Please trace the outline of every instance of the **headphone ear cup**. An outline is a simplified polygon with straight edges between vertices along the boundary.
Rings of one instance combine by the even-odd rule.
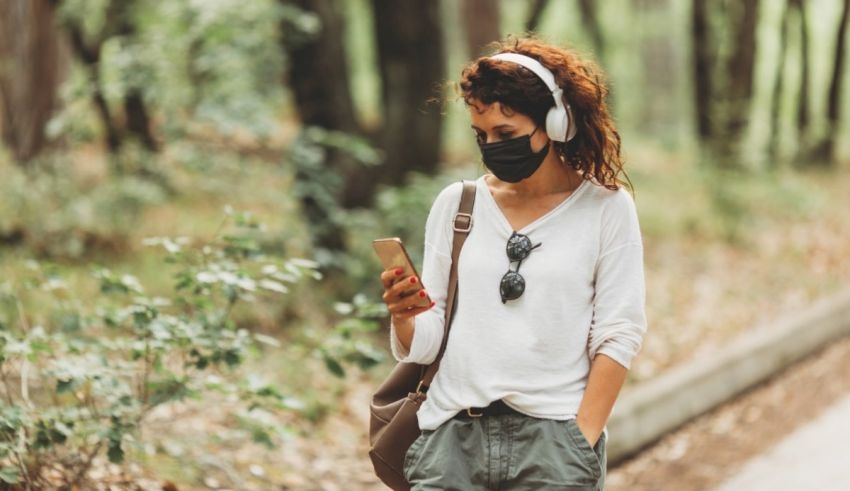
[[[567,114],[563,107],[552,107],[547,114],[546,119],[546,124],[547,134],[551,140],[561,142],[567,141]]]
[[[569,105],[566,106],[565,113],[567,118],[565,131],[566,137],[566,141],[572,140],[575,136],[577,132],[577,128],[575,122],[573,118],[573,114]]]

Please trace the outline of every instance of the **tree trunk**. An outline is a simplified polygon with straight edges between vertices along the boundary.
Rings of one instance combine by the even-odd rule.
[[[365,206],[370,205],[378,182],[397,185],[404,183],[406,172],[415,171],[431,174],[437,172],[441,137],[442,116],[439,104],[428,104],[433,98],[442,99],[441,83],[444,76],[445,60],[439,4],[438,0],[373,0],[373,13],[375,18],[376,42],[382,86],[383,129],[380,136],[381,147],[386,155],[382,166],[349,177],[345,201],[347,206]]]
[[[525,30],[530,32],[538,29],[542,14],[548,4],[548,0],[535,0],[530,8],[525,25]]]
[[[827,107],[827,118],[828,124],[827,133],[818,147],[815,157],[823,164],[834,165],[836,160],[835,149],[840,124],[842,91],[845,67],[848,19],[850,19],[850,0],[844,0],[842,12],[838,27],[833,68],[828,94]]]
[[[137,31],[131,17],[135,2],[128,0],[111,0],[107,6],[103,30],[93,39],[86,39],[83,29],[78,20],[68,20],[65,27],[68,31],[73,52],[86,69],[92,88],[92,101],[101,120],[106,136],[107,148],[113,155],[120,150],[126,133],[134,135],[149,151],[157,151],[158,147],[151,128],[149,115],[139,87],[131,87],[124,96],[125,123],[123,127],[117,120],[103,93],[99,64],[100,64],[102,46],[108,39],[118,36],[130,38]]]
[[[91,92],[92,102],[101,121],[106,138],[107,148],[110,153],[117,153],[121,145],[121,138],[120,129],[114,121],[108,104],[103,93],[99,69],[102,40],[91,43],[87,42],[81,26],[70,21],[66,26],[71,43],[72,50],[85,68],[91,85]]]
[[[158,145],[153,135],[147,108],[145,104],[141,87],[131,86],[124,96],[125,127],[128,132],[138,139],[146,149],[153,152],[158,151]],[[133,2],[126,0],[113,0],[113,2],[121,2],[123,7],[114,11],[114,20],[116,29],[116,35],[129,39],[135,36],[137,29],[132,17]]]
[[[143,99],[142,92],[137,88],[131,88],[124,97],[124,108],[126,119],[126,126],[128,131],[136,136],[146,149],[154,152],[158,150],[158,145],[152,133],[149,115]]]
[[[582,22],[590,36],[596,53],[596,56],[600,63],[604,63],[605,46],[604,37],[599,19],[597,7],[597,3],[592,0],[578,0]]]
[[[501,35],[500,24],[501,20],[499,2],[498,0],[462,0],[462,16],[469,56],[474,58],[482,55],[487,44],[500,39]]]
[[[319,17],[322,26],[320,34],[311,40],[293,46],[287,45],[289,57],[288,83],[295,95],[295,101],[300,117],[304,124],[352,133],[359,133],[350,87],[348,63],[344,45],[344,22],[339,1],[334,0],[280,0],[284,4],[294,4],[303,9],[314,13]]]
[[[54,24],[55,10],[48,0],[3,0],[0,4],[0,105],[2,138],[16,160],[23,163],[36,156],[46,143],[45,127],[53,112],[59,80],[59,44]]]
[[[710,140],[714,134],[711,113],[711,97],[714,90],[712,75],[713,56],[711,49],[711,38],[709,28],[706,0],[693,0],[692,9],[692,22],[691,29],[694,66],[694,96],[697,134],[700,140],[704,142]]]
[[[777,67],[772,95],[771,106],[771,116],[770,121],[771,127],[768,145],[768,163],[769,167],[774,168],[778,167],[778,160],[780,157],[780,133],[782,130],[780,123],[782,111],[782,97],[784,89],[784,77],[786,53],[787,53],[788,35],[790,20],[790,9],[787,3],[784,8],[780,27],[779,52],[777,59]]]
[[[322,30],[319,35],[309,40],[296,43],[288,42],[284,31],[284,49],[288,51],[289,61],[287,81],[294,94],[295,103],[302,122],[305,126],[316,126],[329,130],[360,134],[350,88],[347,56],[344,47],[344,23],[339,0],[280,0],[284,4],[292,3],[305,10],[315,13],[321,21]],[[335,251],[344,250],[343,234],[339,225],[330,219],[333,210],[328,210],[329,203],[309,194],[301,198],[301,206],[307,220],[311,225],[312,241],[315,246]],[[353,174],[364,167],[343,151],[327,147],[323,171],[340,175]],[[337,203],[341,201],[344,189],[321,180],[321,174],[309,169],[296,169],[295,182],[324,187],[323,193],[334,196]]]
[[[758,17],[758,0],[744,0],[740,2],[734,2],[740,10],[731,23],[735,26],[734,43],[735,48],[727,66],[728,118],[725,123],[726,136],[730,138],[738,138],[746,127],[748,120],[753,87],[756,46],[756,28]]]
[[[725,15],[729,28],[712,30],[710,19],[711,15],[706,0],[694,0],[692,14],[692,30],[694,55],[695,95],[698,134],[702,142],[714,153],[715,160],[719,165],[733,167],[737,165],[738,149],[748,123],[752,97],[756,49],[756,26],[758,18],[758,0],[745,0],[728,2]],[[720,45],[731,46],[724,59],[720,58],[715,48]],[[723,73],[722,78],[713,74]]]
[[[793,9],[797,11],[800,28],[800,45],[801,63],[800,72],[801,78],[800,89],[798,97],[797,116],[798,139],[801,143],[801,153],[806,153],[806,149],[809,136],[810,111],[809,106],[809,75],[810,71],[809,54],[809,37],[805,3],[801,0],[790,0],[790,4]]]

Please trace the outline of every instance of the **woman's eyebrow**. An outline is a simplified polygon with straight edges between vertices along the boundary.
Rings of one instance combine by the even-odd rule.
[[[501,125],[497,125],[492,128],[493,130],[504,129],[514,129],[514,126],[510,124],[499,124]],[[474,125],[471,125],[471,128],[478,131],[483,131],[483,130]]]

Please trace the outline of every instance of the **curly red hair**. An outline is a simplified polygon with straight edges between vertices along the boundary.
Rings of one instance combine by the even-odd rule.
[[[495,53],[509,52],[522,54],[536,59],[553,73],[557,83],[563,90],[565,101],[570,104],[577,135],[568,142],[555,142],[555,148],[562,160],[583,173],[585,179],[593,178],[608,189],[617,190],[625,182],[618,178],[621,172],[629,182],[628,187],[634,189],[623,168],[624,163],[621,154],[621,140],[605,100],[608,90],[602,70],[593,62],[582,57],[574,50],[552,45],[531,37],[510,37],[490,44]],[[520,65],[483,56],[471,62],[463,69],[459,86],[460,94],[468,106],[474,99],[488,105],[498,101],[504,109],[521,113],[529,117],[537,124],[545,127],[545,116],[555,102],[544,82],[531,71]]]

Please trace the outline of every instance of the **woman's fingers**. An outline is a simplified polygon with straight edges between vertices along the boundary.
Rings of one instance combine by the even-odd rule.
[[[390,287],[399,279],[400,279],[403,273],[403,269],[399,267],[400,268],[394,268],[388,269],[382,272],[380,276],[383,287],[386,289]]]
[[[402,294],[409,290],[417,289],[418,280],[414,275],[403,279],[394,279],[395,283],[390,286],[385,286],[385,291],[383,295],[383,299],[388,305],[397,301],[402,298]],[[387,281],[392,281],[388,279]]]
[[[410,290],[414,290],[419,288],[419,280],[414,276],[410,276],[403,279],[394,284],[390,289],[391,295],[400,297],[403,292]]]
[[[422,289],[402,297],[403,292],[420,288],[419,279],[415,276],[402,277],[403,273],[403,268],[391,268],[383,271],[380,276],[385,291],[382,297],[388,308],[391,315],[395,315],[400,318],[412,317],[433,307],[433,302],[429,305],[423,306],[419,305],[423,298],[427,298],[427,293]]]
[[[391,314],[399,318],[413,317],[434,307],[434,302],[426,306],[415,306],[416,299],[407,298],[402,301],[387,307]],[[414,300],[410,305],[406,305],[405,302],[409,300]]]
[[[399,292],[404,290],[396,290],[399,285],[395,285],[390,290],[387,296],[388,300],[387,304],[392,313],[393,309],[400,310],[406,310],[421,304],[422,300],[427,297],[427,292],[423,289],[405,296],[404,297],[400,296]]]

